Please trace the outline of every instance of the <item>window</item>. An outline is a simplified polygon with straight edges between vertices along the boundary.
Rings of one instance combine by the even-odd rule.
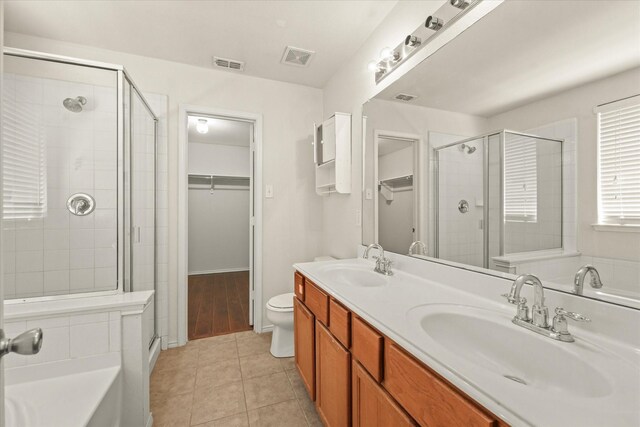
[[[38,116],[33,109],[38,107],[22,102],[17,102],[9,95],[5,95],[3,101],[2,131],[3,135],[2,156],[3,178],[3,219],[31,219],[44,218],[46,211],[46,159],[45,142],[40,128],[36,121]]]
[[[596,109],[598,120],[598,188],[599,224],[627,224],[631,225],[640,224],[640,97],[636,96],[623,100],[607,104]]]
[[[537,218],[537,166],[536,139],[510,135],[506,135],[504,143],[504,213],[506,221],[531,222],[536,222]]]

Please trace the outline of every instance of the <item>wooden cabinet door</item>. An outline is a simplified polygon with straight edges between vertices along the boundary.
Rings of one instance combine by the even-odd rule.
[[[316,374],[317,394],[316,403],[319,415],[325,427],[345,427],[351,425],[351,375],[350,370],[351,366],[350,353],[332,336],[327,328],[317,321],[316,326]]]
[[[353,417],[353,427],[411,427],[416,425],[413,421],[404,411],[389,395],[367,372],[359,363],[354,360],[352,365],[353,379],[352,387],[353,393],[352,411]]]
[[[315,401],[315,319],[313,314],[296,298],[294,298],[294,332],[295,362],[303,382],[306,387],[311,399]]]

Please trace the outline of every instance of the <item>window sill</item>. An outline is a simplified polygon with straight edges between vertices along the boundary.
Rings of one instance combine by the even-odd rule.
[[[593,229],[596,231],[622,232],[640,233],[640,224],[592,224]]]

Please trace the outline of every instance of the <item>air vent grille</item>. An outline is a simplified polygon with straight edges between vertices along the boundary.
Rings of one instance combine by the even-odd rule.
[[[214,56],[212,62],[215,67],[233,70],[238,71],[243,71],[244,69],[245,63],[242,61],[219,57]]]
[[[396,95],[395,98],[396,99],[403,101],[411,101],[416,98],[417,98],[417,96],[403,93],[400,93]]]
[[[290,46],[286,46],[281,62],[285,64],[290,65],[301,67],[307,67],[309,64],[315,52],[313,51],[303,49]]]

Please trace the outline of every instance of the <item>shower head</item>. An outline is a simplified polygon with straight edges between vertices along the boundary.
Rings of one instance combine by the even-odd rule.
[[[82,111],[85,104],[86,104],[87,100],[84,96],[79,96],[75,98],[67,98],[63,101],[63,105],[67,110],[71,112],[78,113]]]
[[[475,152],[476,151],[476,147],[468,145],[463,143],[461,146],[460,145],[462,151],[467,150],[467,154],[471,154]]]

